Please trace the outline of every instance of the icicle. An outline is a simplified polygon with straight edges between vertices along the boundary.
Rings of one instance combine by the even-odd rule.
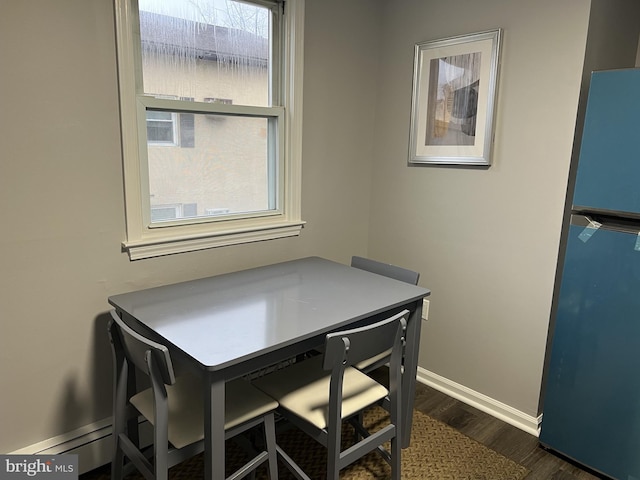
[[[202,99],[206,97],[230,97],[222,92],[230,76],[233,82],[253,83],[259,74],[263,77],[268,65],[268,45],[269,17],[267,9],[229,0],[140,0],[143,67],[144,71],[145,93],[176,97]],[[211,73],[210,65],[214,65],[216,73]],[[267,82],[263,87],[266,93]]]

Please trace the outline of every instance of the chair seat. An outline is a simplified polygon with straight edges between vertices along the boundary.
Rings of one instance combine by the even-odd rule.
[[[322,355],[300,362],[256,380],[252,383],[261,390],[279,402],[281,407],[290,411],[321,429],[326,429],[328,417],[329,386],[331,379],[331,372],[324,371],[322,367]],[[348,367],[345,371],[343,389],[342,418],[345,419],[386,397],[389,392],[385,387],[353,367]]]
[[[175,384],[166,386],[167,391],[169,416],[168,427],[168,440],[175,448],[180,448],[202,440],[204,436],[203,400],[202,395],[202,379],[192,375],[185,375],[177,378]],[[225,393],[225,429],[229,429],[276,409],[279,404],[243,379],[237,379],[226,384]],[[131,402],[142,415],[152,424],[154,423],[153,406],[153,393],[151,387],[137,394],[131,398]]]

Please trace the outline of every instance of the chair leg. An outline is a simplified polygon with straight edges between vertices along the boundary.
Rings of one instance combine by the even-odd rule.
[[[115,377],[115,382],[113,402],[113,450],[111,468],[111,478],[114,480],[121,480],[124,474],[123,470],[125,457],[121,444],[120,434],[128,434],[128,429],[132,428],[132,422],[127,417],[127,382],[130,377],[127,365],[125,361],[118,361],[116,367],[117,371]],[[137,430],[137,422],[135,427]]]
[[[268,454],[269,474],[270,480],[278,480],[277,457],[277,448],[275,432],[275,424],[274,413],[272,412],[264,417],[264,425],[266,449]]]
[[[153,461],[155,480],[168,480],[168,406],[167,407],[166,397],[160,406],[156,401],[156,415],[154,429],[154,457]]]
[[[327,480],[339,480],[341,444],[341,428],[337,428],[337,432],[333,432],[328,435],[326,449],[327,447]]]
[[[124,456],[118,440],[116,439],[114,443],[114,447],[113,458],[111,464],[111,480],[122,480],[123,474],[123,468]],[[114,435],[117,437],[117,433]]]
[[[338,466],[334,465],[333,466],[328,464],[327,467],[327,480],[339,480],[339,471]]]
[[[156,444],[154,447],[155,449],[153,463],[154,466],[155,480],[168,480],[168,475],[167,448],[165,444],[161,445]],[[163,445],[166,447],[162,448]]]
[[[390,444],[391,450],[391,468],[392,480],[401,480],[401,454],[400,441],[398,436],[394,436],[391,440]]]
[[[127,413],[128,417],[126,423],[127,436],[133,443],[136,447],[140,448],[139,431],[138,417],[137,414],[131,414]],[[135,367],[127,362],[126,366],[127,370],[127,373],[125,377],[126,385],[126,391],[120,393],[126,395],[126,392],[136,392],[136,376]],[[124,411],[127,411],[131,407],[125,407],[126,402],[128,404],[126,397],[121,399]]]

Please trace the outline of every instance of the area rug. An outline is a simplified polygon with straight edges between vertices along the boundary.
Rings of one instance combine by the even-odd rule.
[[[410,447],[402,451],[402,480],[521,480],[528,474],[527,469],[446,425],[418,411],[414,411],[411,441]],[[303,469],[314,480],[325,479],[326,452],[322,446],[296,429],[290,428],[278,434],[278,443]],[[341,471],[341,480],[374,480],[391,478],[389,466],[374,452]],[[170,469],[170,480],[189,480],[203,478],[203,465],[202,454]],[[388,413],[376,406],[366,413],[365,422],[372,431],[388,422]],[[230,469],[242,461],[243,451],[228,441],[227,452],[227,462]],[[283,465],[279,465],[279,480],[295,479]],[[109,478],[107,471],[100,475],[82,475],[82,480],[104,480]],[[268,479],[266,468],[261,468],[256,476],[258,480]],[[343,442],[348,443],[353,433],[350,428],[345,428]],[[137,475],[130,475],[126,480],[137,480],[144,477]]]

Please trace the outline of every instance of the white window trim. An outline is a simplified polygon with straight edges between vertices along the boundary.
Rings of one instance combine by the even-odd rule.
[[[149,214],[143,211],[145,190],[146,172],[140,158],[145,158],[147,146],[138,141],[139,128],[146,128],[146,116],[139,114],[140,103],[136,93],[136,65],[141,65],[136,60],[133,46],[137,40],[128,27],[135,15],[130,0],[115,0],[118,65],[119,80],[126,223],[126,240],[121,244],[131,260],[135,260],[217,247],[295,236],[299,235],[305,222],[301,218],[302,97],[303,69],[304,0],[286,0],[283,30],[284,54],[283,62],[284,92],[282,117],[285,121],[280,123],[281,152],[285,155],[281,178],[283,195],[279,210],[270,214],[253,217],[208,222],[163,228],[151,227],[147,221]]]

